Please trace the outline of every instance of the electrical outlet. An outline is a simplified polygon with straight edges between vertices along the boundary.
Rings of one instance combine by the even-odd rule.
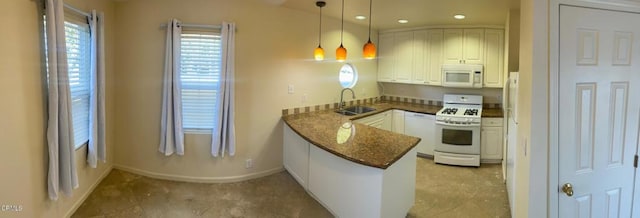
[[[245,168],[248,169],[252,168],[253,166],[252,159],[246,159],[245,164]]]

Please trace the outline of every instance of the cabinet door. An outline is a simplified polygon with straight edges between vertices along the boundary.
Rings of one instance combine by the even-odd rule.
[[[425,134],[423,139],[425,142],[426,154],[431,155],[433,155],[434,147],[435,149],[436,139],[435,119],[435,115],[425,115]]]
[[[430,85],[441,85],[441,79],[442,75],[441,68],[443,61],[443,31],[444,30],[440,29],[427,30],[427,38],[425,58],[427,79],[427,83]]]
[[[425,59],[425,54],[428,50],[427,45],[428,45],[427,34],[427,30],[422,30],[418,31],[413,31],[413,62],[412,83],[419,84],[427,84],[427,71]]]
[[[292,130],[290,127],[285,124],[283,132],[283,164],[285,168],[292,176],[304,189],[308,189],[309,151],[309,143]]]
[[[463,53],[463,63],[468,64],[484,64],[483,60],[484,54],[483,50],[484,46],[484,29],[464,29],[463,34],[464,32]]]
[[[481,127],[481,159],[486,160],[493,160],[497,161],[502,160],[502,141],[503,143],[502,136],[502,127]]]
[[[385,112],[359,119],[355,120],[354,122],[360,123],[369,126],[377,128],[386,130],[391,131],[392,125],[391,111],[386,111],[388,112]]]
[[[388,111],[383,113],[382,114],[382,120],[383,118],[382,124],[380,128],[381,129],[389,131],[392,131],[392,127],[393,119],[392,121],[393,116],[392,115],[392,111]]]
[[[412,78],[413,66],[414,43],[413,36],[413,32],[397,32],[394,36],[395,53],[394,74],[394,81],[401,83],[410,83]]]
[[[485,32],[485,57],[483,86],[488,87],[503,88],[504,60],[504,36],[502,30],[492,29],[486,29]]]
[[[405,133],[405,129],[404,124],[405,126],[404,120],[405,112],[401,110],[393,110],[392,121],[392,131],[398,133],[403,134]]]
[[[379,34],[378,53],[378,81],[383,82],[391,82],[393,79],[393,72],[395,60],[394,47],[394,37],[393,33]]]
[[[463,29],[445,29],[443,32],[444,43],[443,58],[444,58],[443,62],[447,64],[458,64],[462,63],[463,55]]]

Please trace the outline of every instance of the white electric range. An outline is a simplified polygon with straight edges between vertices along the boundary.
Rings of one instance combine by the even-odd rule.
[[[445,94],[443,100],[443,107],[436,115],[436,142],[434,150],[434,162],[445,164],[467,166],[480,166],[480,134],[483,97],[476,95],[469,95]]]

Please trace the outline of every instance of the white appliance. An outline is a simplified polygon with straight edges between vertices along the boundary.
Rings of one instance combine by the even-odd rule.
[[[442,86],[449,87],[472,88],[482,88],[483,78],[483,65],[465,64],[443,64],[442,67]]]
[[[434,162],[453,165],[470,166],[480,166],[480,142],[481,118],[483,97],[475,95],[459,95],[445,94],[443,100],[444,106],[436,115],[436,142],[434,150]]]
[[[503,90],[504,92],[506,123],[506,143],[503,143],[506,145],[504,163],[506,183],[509,201],[512,211],[513,211],[515,187],[515,162],[515,154],[517,142],[517,133],[518,125],[517,114],[518,98],[517,100],[518,92],[519,72],[510,72],[508,79]]]
[[[411,112],[405,112],[404,121],[404,128],[405,130],[404,134],[421,138],[422,139],[417,146],[417,151],[419,155],[424,156],[431,157],[433,156],[434,148],[436,141],[434,136],[435,126],[435,116],[427,114]]]

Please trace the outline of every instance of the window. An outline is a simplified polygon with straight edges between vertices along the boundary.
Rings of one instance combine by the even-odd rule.
[[[343,88],[353,88],[357,82],[358,80],[358,74],[356,68],[351,64],[347,63],[342,66],[339,72],[339,79],[340,83]]]
[[[188,129],[197,130],[212,129],[217,111],[216,106],[218,91],[220,87],[221,58],[221,38],[220,34],[210,32],[206,33],[198,32],[183,32],[181,35],[181,44],[180,75],[182,90],[183,128]]]
[[[73,130],[75,147],[77,148],[88,142],[89,134],[89,112],[90,90],[90,36],[89,27],[86,21],[82,22],[81,19],[78,18],[65,21],[65,34],[70,91],[71,97]],[[46,34],[45,37],[45,49],[47,48],[46,43]],[[47,59],[45,63],[49,64]],[[47,54],[46,49],[44,54]]]
[[[71,96],[74,139],[76,148],[86,143],[89,137],[89,113],[90,91],[90,36],[88,24],[85,23],[65,22],[65,32],[69,81]]]

